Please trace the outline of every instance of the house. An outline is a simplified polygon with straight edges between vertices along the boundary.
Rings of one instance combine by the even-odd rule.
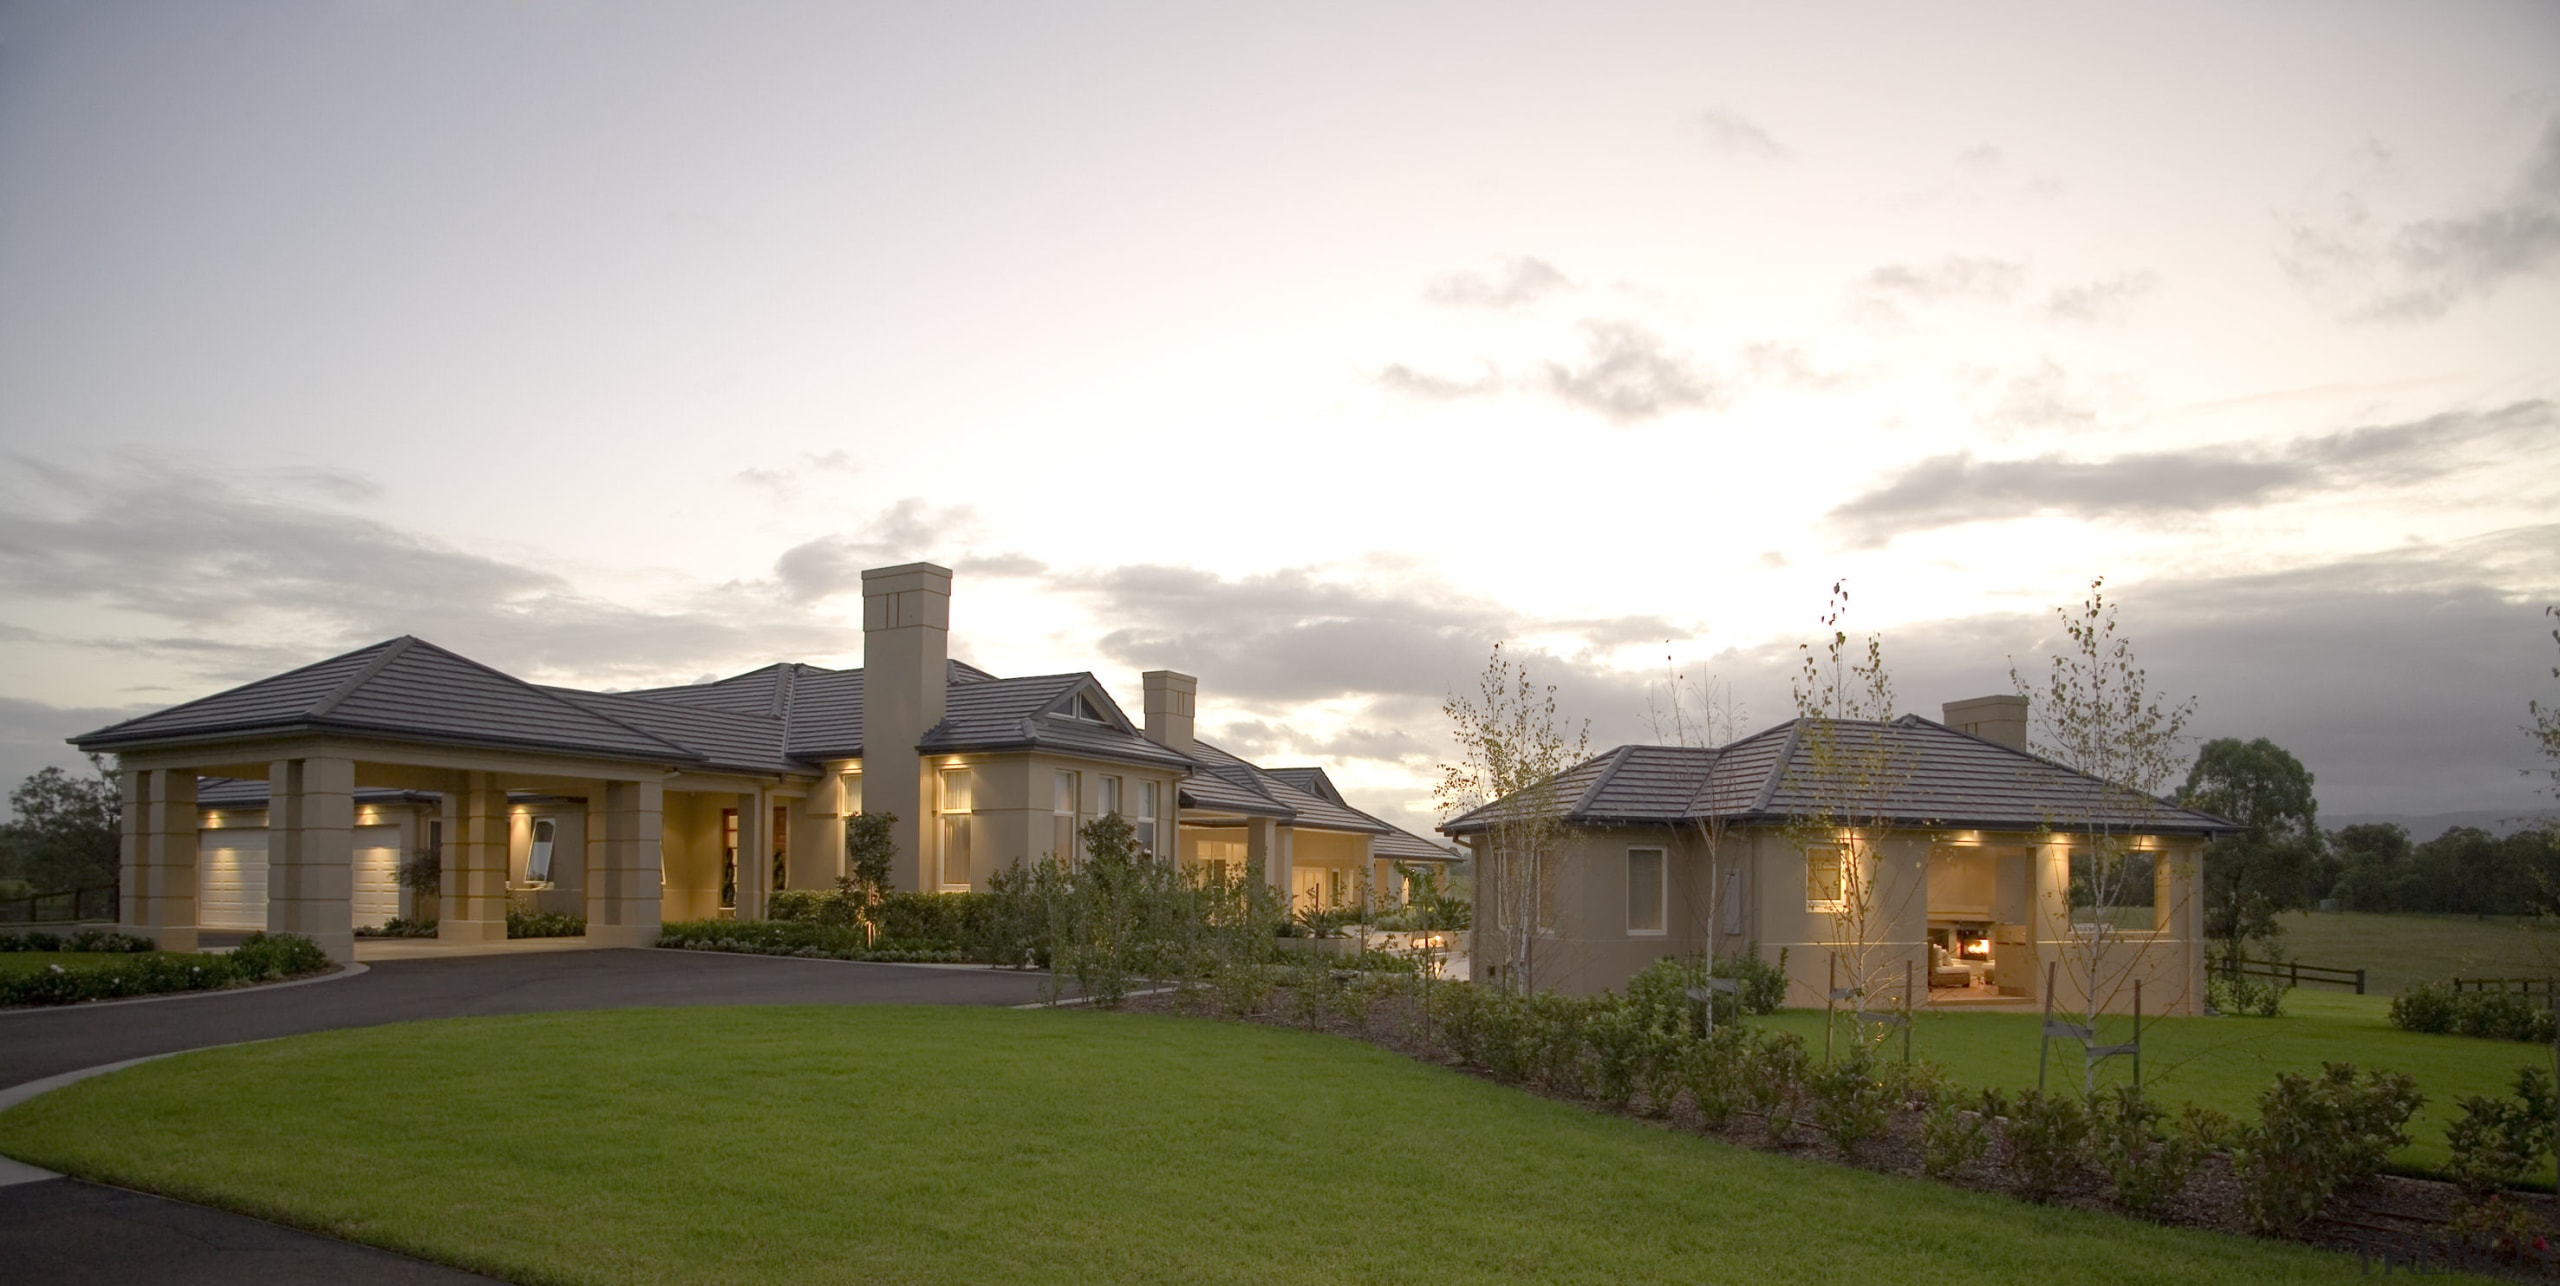
[[[1624,745],[1572,767],[1548,791],[1549,851],[1529,861],[1503,853],[1502,801],[1454,818],[1439,828],[1476,854],[1476,963],[1482,977],[1527,968],[1532,986],[1587,994],[1616,988],[1659,958],[1754,950],[1771,962],[1785,952],[1789,1005],[1822,1005],[1834,991],[1862,989],[1843,1004],[1897,1005],[1907,985],[1915,1003],[2041,1002],[2050,976],[2056,1008],[2077,1012],[2094,990],[2106,1012],[2132,1008],[2137,980],[2145,1013],[2199,1013],[2204,997],[2200,848],[2231,824],[2061,767],[2027,750],[2027,699],[2008,695],[1948,704],[1943,723],[1907,715],[1887,723],[1796,719],[1718,748]],[[2088,892],[2092,852],[2122,859],[2104,899]]]
[[[125,793],[120,927],[190,950],[201,928],[257,928],[310,935],[338,959],[351,956],[354,925],[432,913],[445,940],[501,939],[509,900],[586,917],[590,946],[650,946],[663,920],[763,915],[770,890],[829,887],[843,869],[845,820],[866,808],[895,814],[898,888],[965,892],[1012,863],[1075,855],[1080,827],[1108,813],[1129,819],[1144,850],[1186,862],[1256,871],[1300,905],[1334,905],[1393,878],[1397,863],[1449,863],[1456,854],[1349,806],[1320,768],[1262,769],[1195,737],[1196,678],[1166,670],[1144,675],[1143,722],[1133,721],[1090,672],[1001,678],[948,656],[950,571],[923,562],[864,572],[864,667],[845,671],[788,662],[693,686],[609,694],[533,684],[415,638],[401,637],[71,739],[85,751],[116,753]],[[441,861],[440,904],[421,909],[394,878],[402,860],[428,852]]]

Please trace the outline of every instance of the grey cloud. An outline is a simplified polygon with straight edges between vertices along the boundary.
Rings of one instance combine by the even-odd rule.
[[[736,481],[778,491],[787,491],[806,477],[816,474],[832,474],[849,475],[859,472],[859,466],[846,451],[839,449],[821,453],[802,453],[793,464],[769,467],[749,467],[734,475]]]
[[[1860,320],[1890,325],[1905,322],[1916,307],[1952,302],[2004,302],[2016,296],[2025,286],[2026,269],[2022,263],[1986,257],[1950,255],[1928,265],[1888,264],[1872,270],[1851,287],[1849,312]]]
[[[1012,578],[1026,578],[1039,576],[1048,570],[1048,565],[1043,561],[1018,552],[982,556],[973,556],[961,561],[955,570],[969,575]]]
[[[1802,349],[1796,346],[1769,342],[1757,342],[1744,345],[1740,355],[1742,369],[1754,383],[1764,383],[1818,391],[1837,389],[1855,384],[1857,379],[1849,374],[1819,369]]]
[[[1689,639],[1696,635],[1692,629],[1678,625],[1658,615],[1640,614],[1608,618],[1567,620],[1540,623],[1537,628],[1540,633],[1557,632],[1577,635],[1595,647],[1608,648],[1639,643],[1656,643]]]
[[[1448,306],[1500,310],[1523,306],[1574,286],[1570,279],[1552,265],[1534,257],[1518,256],[1508,259],[1491,275],[1470,271],[1445,274],[1427,284],[1421,296],[1425,302]]]
[[[2157,275],[2146,271],[2125,273],[2053,290],[2038,310],[2046,319],[2079,324],[2108,326],[2119,325],[2128,319],[2134,307],[2157,289]]]
[[[2486,446],[2507,454],[2549,444],[2560,418],[2548,401],[2528,401],[2487,412],[2453,412],[2401,424],[2363,427],[2303,438],[2269,452],[2228,445],[2080,460],[2052,454],[2017,460],[1979,460],[1969,450],[1920,460],[1883,484],[1829,511],[1824,521],[1856,546],[1881,545],[1902,534],[1990,519],[2059,514],[2086,520],[2191,515],[2257,504],[2315,485],[2404,484],[2439,475],[2467,463],[2457,452]]]
[[[2079,429],[2096,423],[2099,413],[2094,394],[2078,386],[2058,364],[2046,358],[2037,368],[2009,380],[1985,417],[1986,423],[2001,429]]]
[[[798,612],[766,586],[734,585],[701,590],[667,610],[642,610],[582,595],[560,575],[464,551],[263,483],[258,477],[130,462],[98,474],[20,459],[19,496],[0,508],[0,598],[104,606],[172,627],[171,636],[69,641],[69,645],[154,659],[202,683],[228,685],[401,633],[417,634],[515,673],[567,682],[651,682],[781,650],[833,655],[852,642],[839,626]]]
[[[2351,189],[2331,195],[2325,211],[2281,217],[2280,263],[2296,281],[2320,295],[2347,301],[2344,312],[2350,320],[2423,321],[2439,317],[2467,301],[2490,298],[2512,280],[2539,274],[2560,263],[2560,116],[2552,117],[2504,195],[2470,211],[2408,222],[2387,230],[2379,228],[2365,200]]]
[[[978,525],[974,510],[964,505],[934,511],[918,496],[901,499],[872,519],[858,534],[836,534],[815,538],[785,551],[776,561],[774,573],[792,602],[810,602],[858,590],[862,569],[924,558],[935,549],[974,532]]]
[[[1696,125],[1711,146],[1720,151],[1767,161],[1782,161],[1790,158],[1791,153],[1759,125],[1730,109],[1718,107],[1702,112],[1696,119]]]
[[[1579,367],[1549,362],[1546,383],[1551,393],[1568,403],[1600,414],[1619,425],[1639,423],[1678,409],[1719,407],[1727,401],[1726,392],[1689,362],[1667,351],[1661,340],[1631,323],[1591,322],[1585,324],[1588,346],[1584,362]]]
[[[1378,375],[1379,384],[1391,392],[1434,401],[1449,401],[1494,394],[1501,390],[1502,382],[1498,372],[1489,368],[1481,378],[1469,382],[1422,373],[1400,363],[1388,366]]]
[[[50,765],[85,774],[90,769],[83,756],[66,743],[64,738],[85,733],[145,712],[150,707],[59,707],[28,700],[0,697],[0,800],[24,778]]]

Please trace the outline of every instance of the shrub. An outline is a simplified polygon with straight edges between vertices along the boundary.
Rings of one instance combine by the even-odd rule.
[[[1595,1007],[1595,1002],[1550,992],[1540,992],[1528,999],[1524,1036],[1529,1067],[1538,1082],[1553,1093],[1584,1097],[1593,1091],[1585,1056],[1587,1023]]]
[[[2228,976],[2217,974],[2208,979],[2208,1002],[2216,1011],[2228,1015],[2272,1018],[2281,1016],[2283,998],[2288,988],[2275,979],[2250,975]]]
[[[2518,993],[2483,991],[2455,992],[2448,983],[2433,983],[2412,988],[2393,1000],[2389,1017],[2396,1026],[2415,1032],[2544,1043],[2560,1038],[2560,1025],[2556,1025],[2554,1015]]]
[[[2091,1159],[2093,1120],[2087,1103],[2073,1095],[2023,1091],[2007,1115],[2002,1137],[2004,1162],[2020,1195],[2031,1201],[2045,1201],[2079,1182]]]
[[[50,1005],[215,988],[312,972],[330,965],[325,953],[306,937],[252,933],[232,952],[220,955],[136,954],[124,947],[111,948],[127,958],[79,969],[65,969],[57,965],[29,974],[0,979],[0,1006]]]
[[[148,938],[105,930],[89,929],[76,931],[66,936],[42,931],[32,931],[13,934],[0,934],[0,952],[87,952],[136,953],[156,950],[156,945]]]
[[[582,936],[586,931],[586,922],[583,916],[510,907],[507,913],[507,938],[518,939]]]
[[[875,942],[858,926],[821,924],[807,921],[750,921],[704,920],[664,924],[657,945],[663,948],[863,961],[918,963],[958,963],[961,954],[946,944],[882,938]]]
[[[2446,1128],[2451,1157],[2446,1172],[2471,1203],[2487,1200],[2500,1190],[2514,1186],[2552,1150],[2554,1125],[2560,1122],[2560,1105],[2556,1105],[2552,1075],[2537,1066],[2521,1070],[2513,1099],[2466,1095],[2456,1101],[2463,1114]]]
[[[2359,1078],[2352,1065],[2329,1063],[2317,1077],[2283,1072],[2260,1098],[2260,1122],[2240,1129],[2232,1147],[2234,1172],[2241,1182],[2243,1207],[2253,1225],[2263,1232],[2291,1234],[2315,1216],[2331,1194],[2373,1177],[2394,1149],[2407,1144],[2406,1122],[2424,1100],[2407,1076],[2377,1072]]]
[[[2134,1086],[2117,1086],[2096,1096],[2090,1101],[2091,1135],[2097,1157],[2109,1177],[2117,1204],[2130,1212],[2148,1211],[2183,1190],[2203,1152],[2191,1131],[2180,1129],[2163,1136],[2159,1126],[2166,1115]]]
[[[326,953],[310,939],[296,935],[252,932],[225,957],[235,978],[244,981],[256,981],[318,971],[331,965]]]
[[[1844,1057],[1810,1073],[1805,1084],[1815,1126],[1846,1156],[1854,1156],[1858,1144],[1884,1133],[1890,1121],[1892,1108],[1885,1079],[1879,1075],[1873,1050],[1860,1042]]]
[[[1921,1133],[1924,1173],[1933,1178],[1945,1179],[1980,1160],[1988,1148],[1987,1119],[1982,1113],[1965,1109],[1956,1099],[1949,1097],[1934,1105],[1923,1119]]]
[[[1785,968],[1787,949],[1781,947],[1775,964],[1760,959],[1755,949],[1743,954],[1720,957],[1709,971],[1715,976],[1735,979],[1739,985],[1736,998],[1743,1013],[1751,1015],[1774,1014],[1784,1003],[1786,987]]]
[[[434,938],[438,933],[438,920],[431,917],[412,919],[393,917],[376,926],[359,926],[354,933],[357,937],[406,939]]]
[[[1743,1068],[1744,1096],[1751,1109],[1761,1114],[1765,1134],[1771,1142],[1784,1142],[1798,1123],[1794,1112],[1804,1097],[1810,1062],[1802,1036],[1790,1032],[1756,1038]]]
[[[1647,1013],[1613,997],[1590,1007],[1583,1018],[1583,1035],[1588,1057],[1588,1083],[1593,1096],[1611,1109],[1625,1110],[1632,1102],[1642,1082],[1648,1038]]]

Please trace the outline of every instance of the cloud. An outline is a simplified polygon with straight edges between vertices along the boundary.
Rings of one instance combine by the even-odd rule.
[[[1695,124],[1712,148],[1722,152],[1767,161],[1783,161],[1791,158],[1791,152],[1779,143],[1762,127],[1730,109],[1718,107],[1706,110],[1695,117]]]
[[[1469,382],[1423,373],[1398,362],[1385,368],[1378,377],[1379,384],[1390,392],[1435,401],[1450,401],[1495,394],[1502,390],[1503,382],[1498,370],[1488,366],[1482,377]]]
[[[1558,633],[1578,636],[1592,647],[1605,649],[1640,643],[1659,643],[1694,638],[1696,632],[1689,627],[1678,625],[1658,615],[1637,614],[1606,618],[1563,620],[1539,623],[1536,632],[1541,634]]]
[[[2347,319],[2410,322],[2432,320],[2469,301],[2489,299],[2515,280],[2542,274],[2560,263],[2560,114],[2546,124],[2506,191],[2468,211],[2385,225],[2353,182],[2309,205],[2314,209],[2279,216],[2278,261],[2300,286],[2341,309]],[[2389,155],[2373,148],[2364,168],[2388,168]]]
[[[2005,430],[2083,429],[2095,424],[2099,415],[2095,394],[2077,385],[2058,364],[2047,358],[2034,369],[2009,380],[1984,418],[1986,425]]]
[[[974,556],[961,560],[954,570],[974,577],[1027,578],[1039,576],[1048,570],[1048,563],[1018,552]]]
[[[1686,360],[1670,353],[1656,336],[1628,322],[1586,322],[1587,351],[1580,366],[1548,362],[1545,383],[1549,392],[1571,405],[1598,413],[1621,426],[1642,422],[1678,409],[1722,407],[1728,399],[1725,390]]]
[[[2024,288],[2026,271],[2023,263],[1987,257],[1951,255],[1927,265],[1889,264],[1873,269],[1851,287],[1848,307],[1852,318],[1876,324],[1899,325],[1907,322],[1916,308],[1954,302],[2004,303]]]
[[[1535,257],[1517,256],[1506,260],[1492,276],[1467,270],[1438,276],[1426,285],[1421,297],[1425,302],[1446,306],[1498,310],[1506,310],[1527,305],[1558,292],[1572,289],[1573,284],[1559,269]]]
[[[2123,324],[2136,306],[2157,290],[2157,275],[2147,271],[2135,271],[2054,289],[2037,311],[2048,320],[2094,326],[2114,326]]]
[[[836,534],[815,538],[785,551],[775,562],[775,574],[790,601],[800,604],[859,590],[862,569],[925,559],[935,550],[972,534],[979,526],[974,510],[964,504],[934,511],[919,496],[901,499],[873,519],[856,535]]]
[[[90,769],[84,757],[63,740],[146,712],[149,707],[59,707],[28,700],[0,697],[0,799],[28,776],[51,765],[85,775]]]
[[[1829,512],[1823,521],[1858,547],[1879,546],[1900,535],[1979,521],[2054,514],[2083,520],[2152,519],[2258,505],[2317,486],[2408,485],[2472,465],[2468,452],[2493,459],[2516,458],[2553,448],[2560,411],[2553,403],[2536,399],[2487,412],[2451,412],[2407,423],[2349,429],[2295,440],[2272,450],[2228,444],[2082,460],[2051,454],[2016,460],[1980,460],[1970,450],[1926,458]]]
[[[859,472],[860,467],[845,450],[839,449],[821,453],[802,453],[793,464],[770,467],[750,467],[733,475],[735,481],[780,492],[788,492],[812,475],[835,474],[850,476]]]
[[[1740,355],[1740,369],[1754,384],[1771,384],[1817,391],[1825,391],[1851,386],[1859,381],[1850,374],[1818,369],[1804,351],[1796,346],[1771,342],[1757,342],[1744,345]]]

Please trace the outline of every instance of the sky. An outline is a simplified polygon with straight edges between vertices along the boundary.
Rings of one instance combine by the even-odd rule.
[[[1358,803],[1421,830],[1450,740],[1441,706],[1502,642],[1602,746],[1657,738],[1669,687],[1713,688],[1747,732],[1793,714],[1788,676],[1840,582],[1853,635],[1878,634],[1905,712],[2034,682],[2096,580],[2161,695],[2194,704],[2193,735],[2272,738],[2312,769],[2325,813],[2536,809],[2527,700],[2560,701],[2550,605],[2560,594],[2560,6],[2524,4],[1754,6],[1417,4],[0,3],[0,778],[79,761],[62,737],[406,632],[535,681],[612,688],[687,682],[782,660],[860,664],[860,569],[926,558],[955,569],[952,653],[1002,675],[1093,670],[1133,712],[1143,669],[1199,675],[1202,735],[1267,764],[1321,763]]]

